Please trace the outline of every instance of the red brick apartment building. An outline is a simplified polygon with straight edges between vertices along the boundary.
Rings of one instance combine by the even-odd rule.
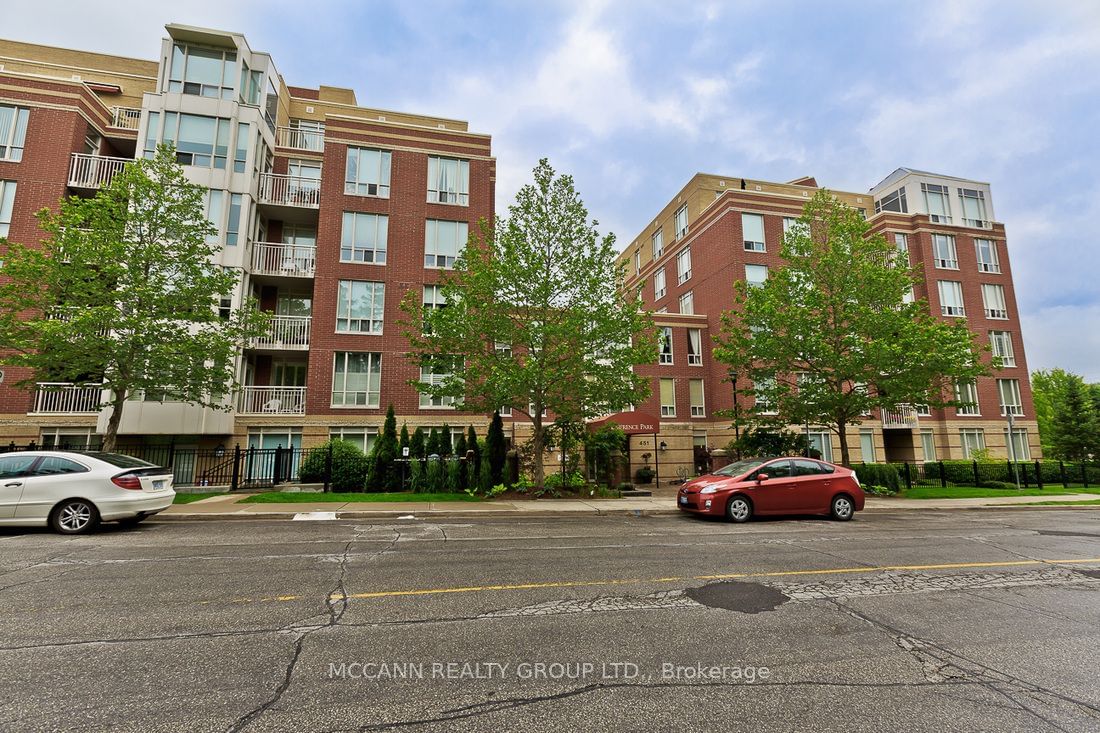
[[[487,425],[487,417],[456,415],[449,404],[434,404],[407,384],[419,374],[404,358],[408,343],[399,335],[399,301],[411,289],[428,304],[436,301],[433,285],[481,218],[493,217],[495,165],[489,136],[468,131],[467,122],[360,107],[352,90],[325,86],[313,89],[287,85],[267,53],[252,50],[242,35],[171,24],[157,59],[142,60],[0,40],[0,236],[29,244],[41,239],[34,213],[68,195],[90,196],[129,160],[152,152],[159,142],[173,141],[190,180],[206,188],[207,214],[218,229],[222,246],[218,263],[238,270],[242,278],[233,305],[253,294],[274,319],[271,335],[251,343],[240,357],[241,391],[228,413],[159,400],[156,395],[140,395],[126,407],[120,432],[122,442],[169,442],[180,446],[310,446],[336,434],[366,447],[377,430],[389,403],[410,426]],[[98,389],[72,386],[59,391],[16,389],[14,383],[30,375],[8,367],[0,383],[0,442],[93,446],[106,423]]]
[[[1003,224],[995,220],[988,184],[900,168],[866,193],[833,192],[843,201],[864,212],[876,231],[904,248],[923,281],[914,294],[944,319],[964,318],[981,343],[989,343],[1005,364],[996,374],[958,387],[971,408],[928,410],[904,405],[895,413],[876,414],[853,430],[853,461],[903,461],[965,458],[983,447],[999,458],[1008,455],[1008,413],[1015,419],[1015,450],[1020,459],[1039,457],[1039,442]],[[819,187],[813,177],[782,183],[698,174],[662,209],[620,256],[627,270],[627,288],[641,287],[643,299],[664,334],[658,363],[640,369],[653,380],[652,397],[638,409],[662,419],[656,447],[660,461],[672,471],[690,462],[694,445],[721,449],[733,436],[729,418],[717,419],[714,412],[734,408],[731,374],[711,356],[712,339],[720,330],[720,314],[732,307],[735,280],[761,281],[783,262],[779,255],[783,232]],[[810,425],[810,442],[828,458],[839,458],[839,444],[825,427]],[[635,465],[641,452],[654,450],[653,437],[634,436],[631,454]],[[737,406],[746,411],[752,407],[752,398],[741,396]],[[791,428],[806,433],[804,425]]]

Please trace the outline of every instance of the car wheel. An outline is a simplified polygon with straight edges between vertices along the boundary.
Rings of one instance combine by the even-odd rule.
[[[848,521],[853,518],[855,510],[853,500],[848,495],[842,494],[833,498],[831,505],[831,514],[832,518],[838,521]]]
[[[747,522],[752,517],[753,511],[753,507],[751,501],[746,497],[742,495],[734,495],[727,504],[726,511],[727,519],[732,522],[739,523]]]
[[[50,525],[54,531],[64,534],[80,534],[93,530],[99,521],[98,511],[91,502],[81,499],[72,499],[61,503],[53,511],[50,516]]]

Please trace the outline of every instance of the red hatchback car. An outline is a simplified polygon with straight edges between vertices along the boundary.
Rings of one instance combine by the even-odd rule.
[[[864,493],[853,470],[822,461],[801,457],[785,457],[745,460],[739,461],[685,483],[678,492],[677,502],[680,510],[705,515],[724,515],[732,522],[746,522],[755,514],[768,515],[827,514],[838,520],[847,521],[864,508]]]

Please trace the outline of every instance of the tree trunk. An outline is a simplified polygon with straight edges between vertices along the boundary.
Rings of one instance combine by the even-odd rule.
[[[102,447],[103,451],[108,452],[113,452],[116,447],[118,430],[121,421],[122,413],[127,397],[127,390],[115,391],[111,405],[112,409],[111,415],[108,421],[106,433],[103,440]]]
[[[544,430],[541,418],[541,411],[536,407],[532,416],[533,432],[531,440],[532,450],[532,468],[533,474],[532,479],[535,486],[539,488],[543,488],[544,478],[544,449],[545,439]]]
[[[847,439],[846,425],[842,420],[838,425],[838,434],[841,451],[841,464],[846,467],[850,467],[850,454]]]

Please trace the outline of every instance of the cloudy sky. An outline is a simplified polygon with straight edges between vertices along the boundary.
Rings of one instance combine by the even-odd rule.
[[[289,83],[310,87],[321,83],[354,88],[363,105],[466,119],[476,131],[492,134],[498,162],[498,209],[503,211],[540,156],[573,175],[593,215],[625,245],[695,171],[782,181],[809,174],[829,187],[863,192],[901,165],[991,182],[996,217],[1006,224],[1030,368],[1062,366],[1100,382],[1100,39],[1100,2],[1051,0],[1023,3],[1008,0],[910,3],[759,1],[468,1],[191,0],[168,11],[156,3],[105,0],[89,3],[38,0],[6,8],[0,35],[9,38],[155,59],[167,21],[242,31],[255,49],[268,51]]]

